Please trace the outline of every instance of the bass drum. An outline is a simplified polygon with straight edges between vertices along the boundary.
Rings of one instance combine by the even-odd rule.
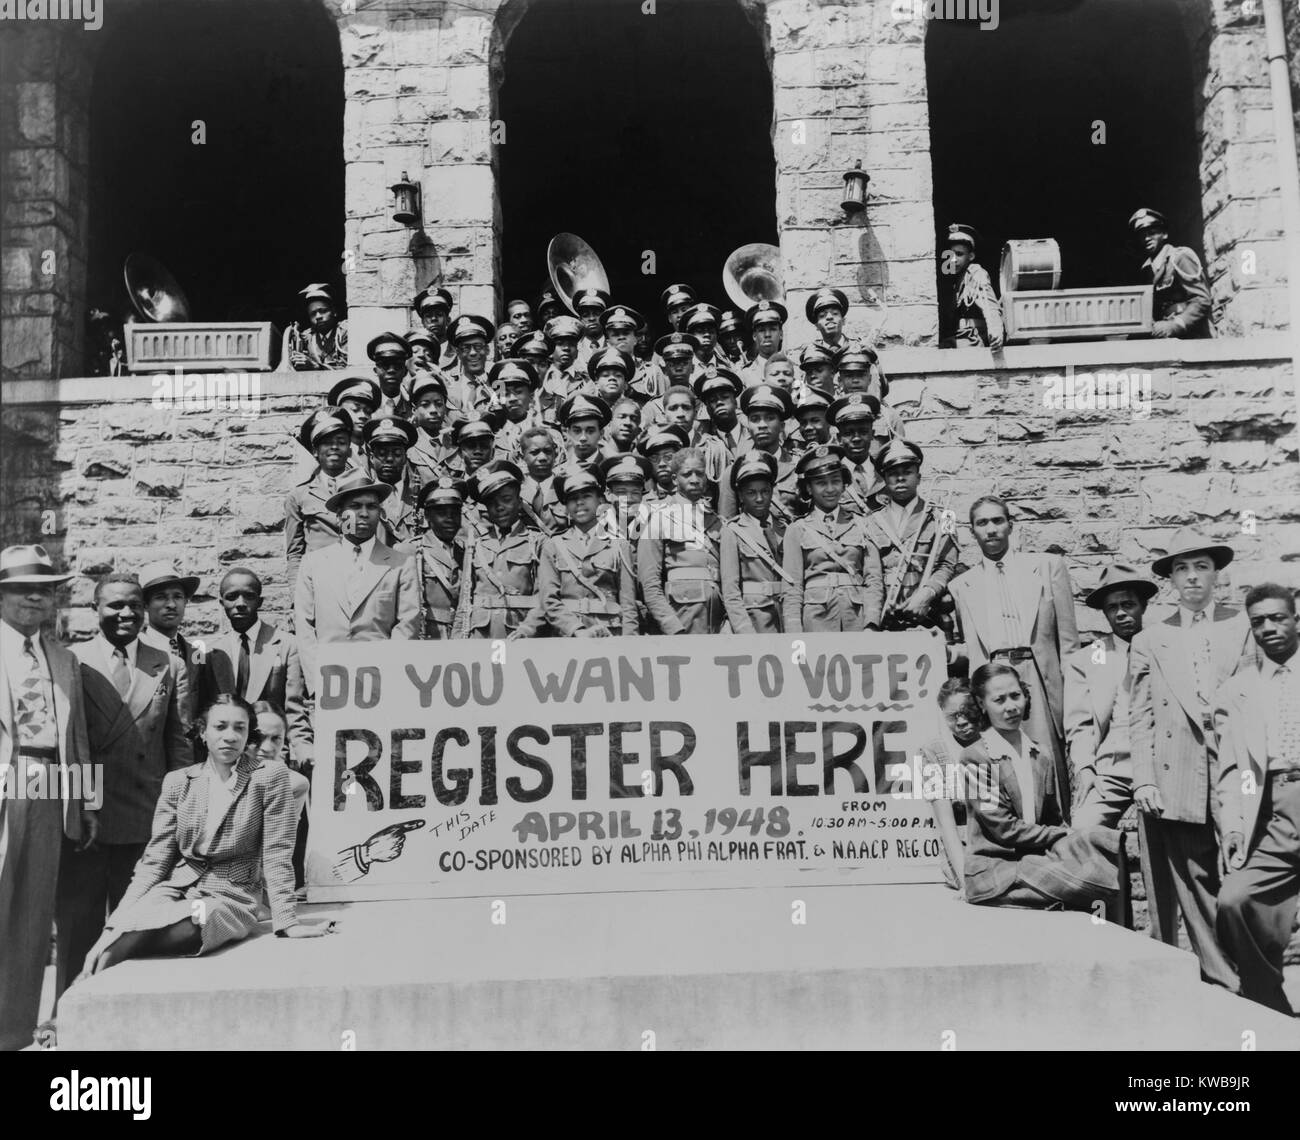
[[[1016,239],[1008,241],[1002,248],[1000,263],[1000,293],[1005,297],[1008,293],[1038,290],[1056,290],[1060,288],[1061,260],[1059,245],[1054,238],[1039,239]]]

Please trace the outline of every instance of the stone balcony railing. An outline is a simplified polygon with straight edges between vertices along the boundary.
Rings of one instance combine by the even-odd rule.
[[[1063,553],[1081,598],[1114,556],[1146,565],[1177,527],[1193,521],[1237,550],[1226,588],[1230,593],[1267,578],[1300,587],[1300,475],[1290,340],[1277,334],[1238,340],[1094,342],[987,350],[889,349],[883,359],[892,385],[888,400],[904,414],[908,436],[926,451],[922,493],[950,504],[962,521],[975,497],[993,491],[1011,500],[1023,548]],[[12,381],[3,385],[3,496],[0,513],[4,542],[42,541],[82,575],[73,582],[67,620],[74,637],[92,629],[91,575],[160,558],[177,558],[204,583],[191,613],[196,633],[214,628],[219,616],[214,594],[219,571],[239,562],[254,567],[266,584],[268,615],[287,612],[283,528],[284,494],[312,465],[292,435],[331,384],[330,373],[269,372],[176,378],[168,375]],[[235,409],[217,414],[186,400],[196,395],[235,401]],[[1096,614],[1080,609],[1082,628],[1098,628]],[[976,549],[963,524],[960,537],[968,559]]]

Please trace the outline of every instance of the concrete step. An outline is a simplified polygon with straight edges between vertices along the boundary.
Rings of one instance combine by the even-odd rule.
[[[337,917],[341,930],[327,938],[291,941],[259,936],[202,959],[131,961],[75,986],[60,1004],[59,1044],[72,1049],[634,1049],[779,1048],[804,1049],[1241,1049],[1248,1031],[1258,1049],[1300,1049],[1300,1023],[1201,983],[1193,956],[1083,914],[988,909],[962,904],[943,886],[907,885],[630,893],[362,903],[309,909],[308,920]]]

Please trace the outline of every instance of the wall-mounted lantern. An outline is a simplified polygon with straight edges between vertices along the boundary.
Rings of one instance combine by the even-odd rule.
[[[845,183],[844,198],[842,202],[842,207],[846,214],[851,216],[865,209],[869,176],[862,168],[862,161],[857,159],[853,170],[845,173],[843,177]]]
[[[411,226],[417,222],[419,215],[419,187],[410,181],[407,172],[403,171],[400,181],[389,187],[394,196],[394,205],[393,220],[401,224]]]

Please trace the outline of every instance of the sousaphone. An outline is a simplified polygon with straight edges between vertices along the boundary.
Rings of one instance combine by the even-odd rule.
[[[725,291],[732,302],[743,312],[762,300],[784,302],[784,296],[781,254],[778,246],[765,243],[749,243],[738,248],[729,255],[724,264],[722,276]]]
[[[124,280],[131,302],[140,317],[149,322],[185,322],[191,319],[188,300],[172,274],[156,259],[147,254],[133,252],[127,258],[124,265]]]
[[[584,289],[598,289],[610,294],[610,282],[600,260],[591,246],[575,234],[563,232],[552,237],[547,250],[547,268],[551,286],[570,312],[576,315],[573,297]]]

